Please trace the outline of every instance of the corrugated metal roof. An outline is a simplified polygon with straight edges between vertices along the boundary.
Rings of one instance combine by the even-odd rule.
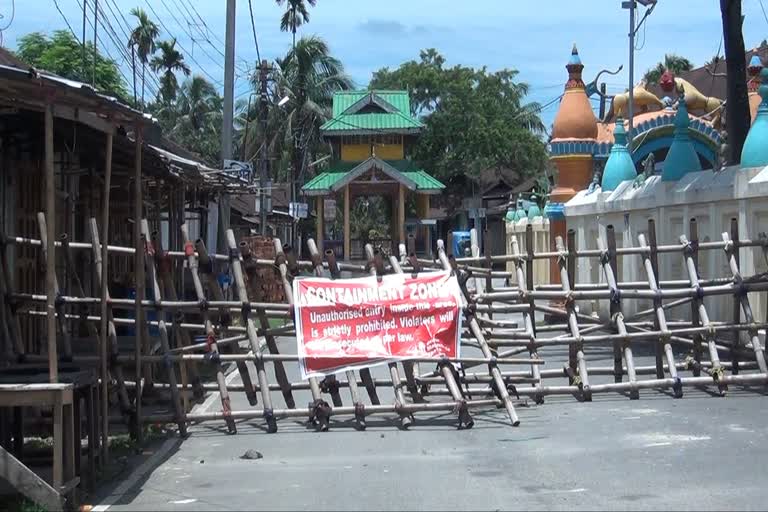
[[[352,105],[366,96],[372,93],[394,106],[397,110],[406,115],[410,115],[410,103],[408,91],[362,90],[357,91],[342,91],[334,94],[333,103],[333,117],[340,115]]]
[[[320,129],[324,132],[339,132],[348,133],[372,131],[400,130],[417,131],[422,130],[423,124],[410,115],[410,101],[407,91],[366,91],[346,91],[335,93],[333,103],[333,118],[325,123]],[[379,113],[365,112],[345,113],[351,107],[371,94],[375,99],[381,99],[395,108],[396,112]]]
[[[423,170],[418,168],[412,161],[406,160],[398,160],[394,161],[385,161],[405,178],[415,183],[417,191],[430,191],[443,190],[446,186],[437,179],[433,177]],[[306,192],[313,192],[330,191],[334,185],[357,167],[361,163],[337,162],[329,170],[318,175],[303,186],[302,190]]]

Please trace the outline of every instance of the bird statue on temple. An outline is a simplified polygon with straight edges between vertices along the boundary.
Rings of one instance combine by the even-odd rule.
[[[651,106],[655,106],[661,109],[665,107],[664,103],[655,95],[646,89],[646,81],[641,81],[633,90],[633,102],[637,108],[635,114],[649,111]],[[603,122],[607,122],[616,117],[626,117],[626,111],[628,111],[629,91],[615,96],[612,101],[610,110],[607,112]]]
[[[659,86],[667,93],[677,90],[681,87],[685,90],[686,105],[689,112],[697,111],[702,113],[707,116],[711,116],[713,125],[718,128],[721,122],[723,101],[718,98],[703,95],[698,89],[689,82],[677,76],[667,69],[661,76],[659,80]]]

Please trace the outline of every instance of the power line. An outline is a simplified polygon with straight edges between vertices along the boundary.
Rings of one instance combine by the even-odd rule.
[[[147,5],[161,25],[171,38],[177,39],[178,46],[181,50],[211,81],[220,86],[224,86],[222,82],[211,75],[206,70],[194,57],[190,52],[186,50],[183,46],[168,28],[167,26],[159,16],[149,1],[150,0],[145,0],[145,4]]]
[[[257,55],[257,60],[260,67],[261,63],[261,59],[256,31],[252,5],[252,0],[248,0],[248,4],[250,16],[250,20],[253,34],[254,42]]]
[[[761,6],[762,13],[766,22],[767,24],[768,22],[768,14],[766,14],[766,11],[764,6],[762,0],[759,0],[760,8]]]
[[[10,27],[13,22],[15,18],[15,0],[11,0],[11,14],[10,18],[5,27],[0,28],[0,33],[6,30]],[[0,15],[0,19],[3,19],[5,16],[1,14]]]
[[[186,29],[173,12],[168,6],[165,0],[160,0],[161,3],[165,8],[176,23],[187,36],[194,42],[194,37],[187,28]],[[208,59],[209,59],[223,69],[223,65],[220,60],[211,56],[205,49],[201,44],[200,48]],[[224,53],[218,48],[215,49],[221,57],[224,57]]]
[[[122,34],[125,39],[126,45],[129,43],[131,30],[127,20],[114,2],[114,0],[106,0],[107,6],[110,12]],[[113,42],[120,50],[132,72],[135,73],[132,56],[128,54],[127,48],[120,42],[115,42],[121,40],[102,8],[100,9],[104,18],[107,18],[107,22],[109,26],[109,30],[114,35]],[[160,87],[159,77],[150,66],[150,71],[148,75],[151,84],[155,88],[154,92],[151,87],[149,93],[156,94]],[[115,14],[115,9],[120,14],[120,18]],[[122,17],[124,25],[119,22]],[[116,7],[113,11],[113,5]]]

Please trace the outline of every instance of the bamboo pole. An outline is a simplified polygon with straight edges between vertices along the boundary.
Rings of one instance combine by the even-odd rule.
[[[215,331],[206,302],[206,298],[199,272],[198,254],[194,251],[194,245],[190,238],[186,223],[180,226],[188,265],[199,304],[200,312],[205,328],[206,340],[209,362],[214,365],[224,421],[230,434],[237,434],[237,429],[234,421],[230,414],[231,408],[231,403],[221,362]]]
[[[45,212],[48,216],[49,222],[46,231],[46,289],[47,299],[46,303],[47,319],[47,344],[49,363],[49,381],[55,384],[58,380],[58,356],[56,334],[55,287],[55,247],[54,243],[55,213],[55,177],[54,162],[53,105],[50,101],[46,103],[45,117]]]
[[[204,280],[207,289],[212,296],[215,302],[224,302],[223,292],[217,279],[213,269],[213,261],[209,258],[205,244],[202,239],[196,239],[195,246],[198,256],[198,272]],[[247,390],[246,395],[250,405],[257,405],[257,396],[253,386],[247,365],[243,362],[238,362],[236,365],[241,379]],[[232,322],[231,320],[232,316],[228,310],[224,309],[219,309],[219,323],[223,336],[227,336],[227,331]],[[240,353],[239,344],[229,344],[227,352]],[[233,254],[230,266],[235,257]]]
[[[277,433],[277,422],[272,412],[273,408],[269,390],[265,367],[254,321],[250,314],[250,309],[246,306],[249,302],[242,266],[241,256],[232,229],[226,231],[226,240],[231,256],[231,265],[236,285],[237,295],[244,305],[242,312],[242,320],[246,326],[246,331],[253,355],[260,387],[264,412],[264,418],[267,424],[268,433]]]
[[[165,313],[162,304],[162,294],[158,278],[154,252],[153,247],[150,241],[149,224],[147,218],[141,220],[142,242],[146,249],[145,256],[145,264],[148,271],[148,277],[152,289],[158,321],[158,328],[160,335],[161,350],[164,358],[170,356],[170,347],[167,329],[165,322]],[[171,396],[172,404],[175,414],[175,419],[178,426],[180,435],[185,438],[187,434],[185,413],[179,393],[176,385],[177,381],[175,370],[169,360],[164,366],[166,370],[168,380],[171,387]]]
[[[141,236],[141,227],[140,223],[143,216],[142,178],[142,147],[143,143],[142,132],[143,126],[137,122],[134,127],[135,146],[134,155],[135,159],[134,166],[134,210],[133,214],[134,226],[133,234],[134,238],[134,265],[135,299],[134,316],[136,320],[135,333],[135,379],[140,384],[136,392],[135,410],[136,428],[135,426],[136,439],[139,445],[143,444],[142,413],[142,391],[144,387],[142,363],[144,316],[142,304],[145,294],[145,285],[144,260]],[[103,280],[108,279],[108,275],[104,275]],[[108,226],[104,226],[105,231]]]
[[[536,335],[534,329],[534,322],[532,318],[533,310],[529,303],[530,310],[522,312],[525,331],[524,335],[528,337],[528,347],[529,354],[532,359],[538,359],[537,347],[534,342]],[[519,259],[515,261],[517,282],[518,287],[522,290],[520,300],[525,301],[529,300],[527,296],[527,280],[522,267],[522,263]],[[541,385],[540,380],[541,378],[538,365],[531,365],[531,372],[534,379],[538,381],[533,384],[534,389]],[[511,248],[513,255],[520,255],[519,245],[517,238],[513,238],[511,244]],[[539,395],[533,395],[537,404],[543,404],[543,398]]]
[[[705,335],[709,351],[710,361],[714,364],[711,373],[716,381],[723,375],[723,371],[720,362],[717,348],[715,343],[714,332],[710,329],[711,325],[707,311],[703,301],[703,296],[699,297],[697,292],[697,296],[693,303],[698,314],[698,319],[706,330]],[[695,244],[689,243],[686,235],[681,235],[679,239],[684,249],[684,260],[691,286],[696,291],[700,288],[698,281],[698,273],[697,264],[695,258],[696,248]],[[727,386],[724,384],[718,384],[719,393],[724,396]],[[695,225],[692,218],[691,227],[691,237],[697,236]],[[696,363],[700,363],[700,358]]]
[[[255,299],[260,302],[264,299],[262,291],[258,284],[258,278],[257,267],[254,263],[254,259],[249,246],[246,242],[241,242],[239,246],[247,281],[248,288]],[[269,319],[264,308],[256,307],[254,309],[264,336],[265,343],[270,353],[275,354],[279,353],[276,337],[270,331]],[[284,367],[278,364],[274,369],[276,377],[279,383],[284,386],[282,393],[287,408],[295,408],[295,400],[292,394],[291,389],[285,386],[288,380]]]
[[[118,396],[121,407],[121,411],[128,419],[129,424],[133,413],[125,386],[125,379],[122,365],[116,362],[119,351],[115,322],[109,302],[110,298],[108,288],[103,286],[107,279],[105,272],[104,262],[102,258],[103,252],[95,218],[90,218],[90,228],[93,251],[93,256],[96,278],[106,300],[107,309],[102,311],[101,316],[89,321],[91,325],[97,320],[102,327],[102,337],[106,336],[108,341],[107,348],[112,371],[118,384]],[[108,407],[108,392],[105,398],[103,388],[100,397],[101,408]],[[107,430],[103,428],[102,435]],[[102,373],[102,380],[106,378]],[[135,324],[135,320],[131,323]]]
[[[102,195],[102,225],[104,229],[103,238],[103,244],[101,248],[101,260],[100,291],[101,298],[100,311],[101,320],[100,324],[101,340],[99,351],[101,357],[100,372],[101,379],[100,400],[102,418],[101,435],[102,455],[105,465],[109,459],[109,426],[108,421],[109,405],[107,359],[109,334],[108,332],[107,304],[109,292],[108,285],[108,242],[110,207],[113,149],[113,127],[106,133],[105,156],[104,187]],[[123,379],[117,379],[122,393],[127,401]],[[92,225],[96,220],[92,219]]]
[[[734,283],[738,284],[744,282],[741,275],[737,256],[738,246],[736,242],[729,244],[731,240],[727,232],[723,232],[721,237],[726,244],[725,251],[732,274]],[[760,373],[768,373],[768,368],[766,364],[764,351],[758,335],[757,328],[750,328],[748,332],[757,363]],[[748,295],[745,291],[734,294],[734,299],[743,311],[746,324],[754,324],[754,318]],[[738,375],[739,362],[737,358],[733,356],[733,373]],[[734,330],[734,342],[737,347],[737,342],[740,336],[740,331]],[[740,314],[734,314],[734,324],[740,323]]]

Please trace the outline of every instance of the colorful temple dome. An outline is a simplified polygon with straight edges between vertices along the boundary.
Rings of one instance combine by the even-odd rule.
[[[601,184],[602,192],[615,190],[618,185],[624,181],[631,180],[635,178],[637,174],[633,160],[627,148],[627,135],[622,118],[617,118],[614,130],[614,142],[603,172]]]
[[[575,44],[574,44],[569,62],[566,66],[569,74],[569,78],[565,86],[565,91],[553,124],[552,139],[593,139],[597,137],[597,121],[585,91],[585,85],[582,79],[583,64],[582,64]]]
[[[763,167],[768,165],[768,68],[763,68],[760,72],[761,85],[759,87],[759,94],[761,98],[761,102],[758,108],[757,113],[742,150],[741,161],[742,168],[746,168]]]
[[[662,181],[676,181],[689,172],[702,171],[701,163],[690,136],[689,131],[690,120],[684,94],[682,93],[678,102],[678,109],[675,116],[674,127],[674,138],[664,161],[662,175]]]

